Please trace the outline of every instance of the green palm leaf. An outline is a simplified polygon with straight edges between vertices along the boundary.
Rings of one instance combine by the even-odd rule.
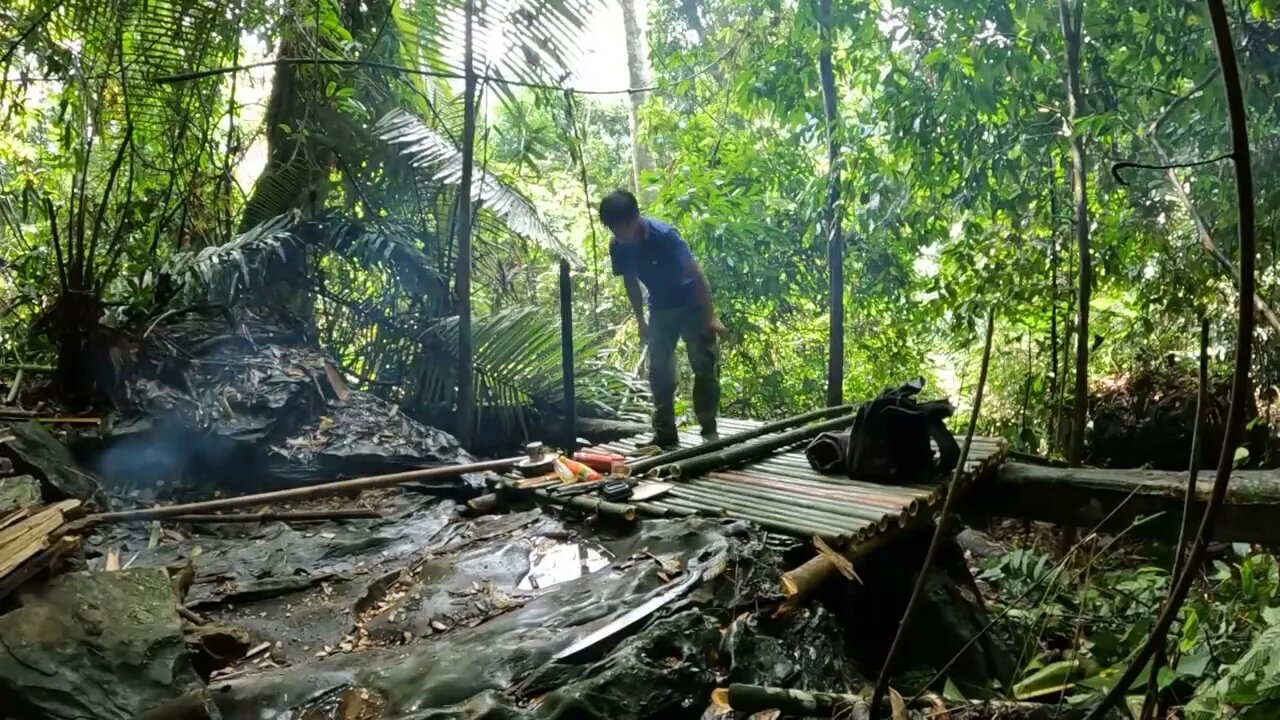
[[[500,429],[504,438],[529,437],[528,426],[535,417],[529,413],[560,413],[563,399],[563,383],[559,318],[537,307],[514,307],[477,320],[473,328],[475,346],[474,383],[479,414],[488,429]],[[457,355],[457,317],[449,317],[428,326],[419,337],[423,348],[418,369],[421,379],[420,402],[424,405],[447,405],[452,402]],[[578,403],[616,406],[631,387],[632,380],[622,373],[594,360],[603,349],[603,341],[597,334],[577,337],[574,348]]]
[[[429,182],[444,184],[456,190],[460,184],[462,173],[462,152],[457,146],[422,120],[401,110],[394,110],[381,119],[374,130],[378,137],[394,147],[418,169]],[[509,229],[565,257],[574,257],[571,246],[555,236],[541,218],[531,202],[518,192],[502,183],[497,177],[480,167],[474,167],[473,171],[472,200],[504,221]]]

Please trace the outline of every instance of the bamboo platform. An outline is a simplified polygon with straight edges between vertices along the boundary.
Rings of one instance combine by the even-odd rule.
[[[621,506],[634,514],[658,517],[701,515],[733,518],[754,522],[773,532],[803,538],[814,536],[845,545],[860,544],[876,536],[930,521],[932,507],[939,504],[945,492],[943,481],[920,485],[892,486],[821,474],[810,468],[801,444],[741,468],[717,471],[696,478],[674,481],[672,490],[658,499]],[[975,437],[961,479],[961,492],[1000,465],[1008,452],[1005,439]],[[738,433],[763,425],[758,421],[724,418],[719,421],[722,437]],[[633,438],[599,445],[595,449],[631,456],[643,438]],[[680,435],[682,447],[703,442],[696,432],[683,431]],[[596,500],[581,496],[572,505],[587,512]]]

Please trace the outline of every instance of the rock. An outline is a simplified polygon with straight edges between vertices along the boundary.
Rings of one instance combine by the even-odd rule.
[[[960,531],[955,538],[962,549],[972,553],[976,557],[982,558],[987,557],[992,557],[1005,554],[1006,550],[987,535],[981,532],[967,528]]]
[[[0,514],[31,505],[39,505],[42,501],[40,483],[33,475],[19,475],[6,478],[0,478]]]
[[[9,426],[14,438],[6,443],[0,443],[0,456],[9,457],[18,472],[31,475],[40,481],[44,498],[49,501],[74,498],[87,502],[94,502],[101,508],[106,509],[106,499],[94,477],[79,469],[75,460],[68,449],[37,422],[28,422]]]
[[[158,567],[112,572],[80,572],[63,575],[20,596],[23,605],[0,618],[0,697],[6,698],[6,711],[16,710],[15,717],[63,719],[128,720],[141,717],[216,720],[219,716],[205,695],[204,688],[187,657],[183,632],[166,572]]]

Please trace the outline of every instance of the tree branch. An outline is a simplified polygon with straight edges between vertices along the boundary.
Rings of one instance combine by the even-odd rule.
[[[1111,171],[1113,178],[1121,185],[1128,186],[1129,184],[1120,173],[1121,170],[1132,168],[1155,170],[1172,170],[1207,165],[1234,158],[1233,152],[1200,161],[1190,161],[1168,164],[1150,164],[1126,161],[1112,164]]]

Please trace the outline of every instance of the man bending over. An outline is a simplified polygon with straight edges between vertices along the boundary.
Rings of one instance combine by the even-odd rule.
[[[676,344],[682,337],[694,375],[693,399],[694,409],[704,438],[715,438],[719,395],[719,351],[717,337],[724,329],[713,312],[709,286],[693,257],[688,246],[670,225],[641,215],[634,194],[619,189],[604,198],[600,205],[601,222],[614,234],[609,248],[613,275],[621,275],[638,324],[641,343],[648,343],[650,368],[649,378],[655,406],[653,425],[655,434],[652,443],[666,449],[679,444],[674,409],[674,398],[677,381],[675,354]],[[649,311],[647,321],[642,300],[641,284],[647,290]]]

